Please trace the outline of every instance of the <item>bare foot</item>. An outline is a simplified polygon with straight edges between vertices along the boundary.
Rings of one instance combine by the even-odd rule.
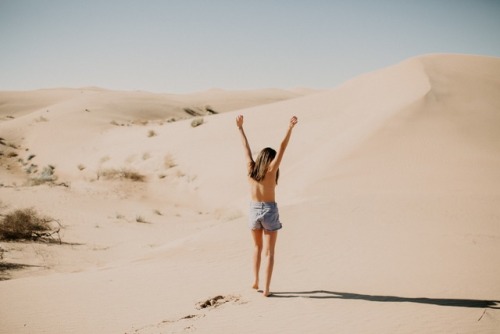
[[[268,297],[272,294],[267,290],[263,292],[263,296],[266,297]]]
[[[258,283],[254,283],[252,287],[253,289],[258,290]]]

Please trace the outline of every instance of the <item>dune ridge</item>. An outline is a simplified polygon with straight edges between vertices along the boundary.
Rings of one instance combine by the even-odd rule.
[[[498,259],[500,255],[500,95],[500,59],[480,56],[439,54],[414,57],[396,65],[357,77],[334,89],[302,95],[271,90],[236,94],[234,105],[224,91],[210,90],[190,98],[195,109],[209,105],[222,112],[204,117],[203,125],[192,127],[189,118],[167,123],[163,96],[142,92],[58,91],[41,98],[40,92],[26,92],[10,100],[9,93],[0,93],[0,135],[3,139],[0,180],[1,213],[17,207],[32,206],[62,221],[65,245],[4,243],[4,261],[33,266],[10,273],[12,279],[0,282],[1,333],[54,332],[88,333],[263,332],[367,333],[382,332],[427,333],[460,332],[494,333],[500,328],[500,295]],[[278,239],[275,270],[272,286],[273,298],[264,298],[250,289],[250,238],[246,225],[247,190],[243,155],[234,120],[237,114],[245,115],[245,127],[254,154],[266,146],[278,146],[291,115],[300,118],[284,159],[277,193],[283,227]],[[30,164],[55,166],[56,182],[24,187],[24,182],[37,173],[25,173]],[[125,170],[139,172],[145,180],[136,182],[107,174]],[[18,105],[14,118],[5,118]],[[77,94],[92,95],[90,101]]]

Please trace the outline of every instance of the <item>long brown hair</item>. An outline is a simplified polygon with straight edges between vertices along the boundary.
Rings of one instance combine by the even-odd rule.
[[[249,176],[253,179],[258,182],[262,181],[265,177],[268,170],[270,164],[273,160],[277,154],[275,150],[271,148],[267,147],[262,150],[257,157],[256,161],[252,164],[249,172]],[[278,183],[279,173],[279,168],[276,174],[276,184]]]

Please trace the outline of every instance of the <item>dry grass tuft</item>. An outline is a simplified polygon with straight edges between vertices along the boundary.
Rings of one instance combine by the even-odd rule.
[[[102,178],[107,179],[126,179],[137,182],[144,182],[146,178],[146,176],[139,173],[133,170],[122,168],[124,169],[103,169],[98,171],[98,179],[102,177]]]
[[[152,137],[157,136],[157,133],[153,130],[149,130],[148,133],[148,137]]]

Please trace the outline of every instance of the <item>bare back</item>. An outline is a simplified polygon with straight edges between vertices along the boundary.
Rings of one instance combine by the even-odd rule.
[[[268,171],[264,179],[259,182],[255,180],[248,176],[248,180],[250,187],[251,199],[255,202],[275,202],[276,175],[276,171]]]
[[[280,164],[289,141],[292,131],[292,130],[298,121],[296,116],[293,116],[290,120],[289,126],[277,152],[275,152],[275,156],[269,164],[264,178],[258,177],[262,181],[257,181],[249,176],[248,176],[248,180],[250,187],[251,195],[251,199],[256,202],[275,202],[275,196],[276,180]],[[247,138],[243,129],[243,116],[239,115],[236,119],[236,124],[240,132],[247,164],[247,170],[249,175],[255,163],[252,157],[252,153]]]

